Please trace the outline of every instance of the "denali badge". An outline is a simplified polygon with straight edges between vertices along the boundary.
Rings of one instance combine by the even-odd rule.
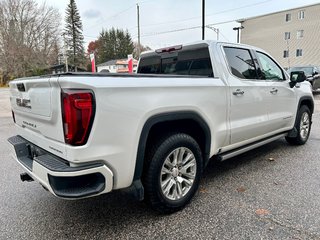
[[[31,108],[30,102],[31,103],[30,99],[26,99],[18,98],[16,100],[16,104],[21,107],[32,109]]]

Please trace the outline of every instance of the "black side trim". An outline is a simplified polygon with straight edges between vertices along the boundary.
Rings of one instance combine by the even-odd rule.
[[[277,134],[276,134],[269,137],[265,138],[262,139],[245,145],[228,151],[220,153],[220,154],[214,156],[214,159],[219,159],[217,160],[221,161],[223,156],[226,155],[230,154],[231,153],[236,152],[243,149],[265,141],[269,139],[271,139],[275,137],[280,136],[286,133],[287,132],[282,132]],[[249,150],[247,151],[250,151],[254,149],[254,148],[253,148]],[[257,148],[259,147],[254,147]],[[262,146],[258,146],[260,147]],[[241,154],[243,154],[242,152]]]
[[[203,130],[205,135],[205,139],[206,139],[205,143],[204,164],[206,165],[209,160],[210,149],[211,143],[211,134],[210,129],[205,120],[198,114],[194,112],[188,111],[183,111],[181,112],[173,112],[165,113],[153,116],[148,119],[145,124],[142,130],[140,137],[138,149],[136,162],[134,176],[133,181],[138,180],[141,178],[143,170],[145,150],[148,136],[151,128],[156,124],[162,122],[181,120],[193,120],[197,122]]]
[[[299,101],[297,109],[297,113],[300,108],[303,101],[307,101],[311,103],[311,108],[310,110],[312,115],[314,111],[314,99],[313,101],[312,97],[308,96],[304,96],[300,98]]]

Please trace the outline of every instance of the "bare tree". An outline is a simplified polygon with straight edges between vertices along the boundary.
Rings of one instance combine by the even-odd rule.
[[[140,55],[142,52],[151,50],[152,49],[148,46],[144,46],[141,44],[140,43],[140,47],[138,43],[139,42],[134,42],[133,44],[134,48],[133,53],[134,58],[139,59]]]
[[[0,65],[3,71],[13,77],[25,76],[28,72],[47,67],[49,65],[53,63],[49,60],[53,60],[52,54],[57,51],[57,46],[59,46],[59,41],[60,31],[59,27],[61,18],[58,10],[52,7],[48,7],[46,4],[38,5],[35,0],[2,0],[0,3]]]

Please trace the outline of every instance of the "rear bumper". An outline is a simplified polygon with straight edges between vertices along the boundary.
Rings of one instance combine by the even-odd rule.
[[[69,199],[76,199],[98,195],[112,191],[113,183],[113,174],[111,170],[102,163],[94,163],[73,167],[66,161],[50,153],[31,143],[19,136],[14,136],[8,139],[11,150],[12,156],[34,180],[36,180],[53,194],[58,197]]]

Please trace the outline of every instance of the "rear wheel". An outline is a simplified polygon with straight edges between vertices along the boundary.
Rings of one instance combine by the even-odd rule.
[[[165,213],[169,213],[177,211],[183,208],[191,199],[198,188],[200,178],[202,171],[202,156],[200,148],[198,144],[190,135],[179,133],[167,136],[158,141],[148,153],[147,156],[148,165],[145,174],[144,180],[146,199],[151,206],[156,210]]]
[[[306,143],[309,137],[311,128],[311,113],[308,107],[304,105],[299,109],[296,121],[295,126],[298,132],[297,131],[297,136],[293,137],[286,137],[287,142],[293,145],[302,145]]]

